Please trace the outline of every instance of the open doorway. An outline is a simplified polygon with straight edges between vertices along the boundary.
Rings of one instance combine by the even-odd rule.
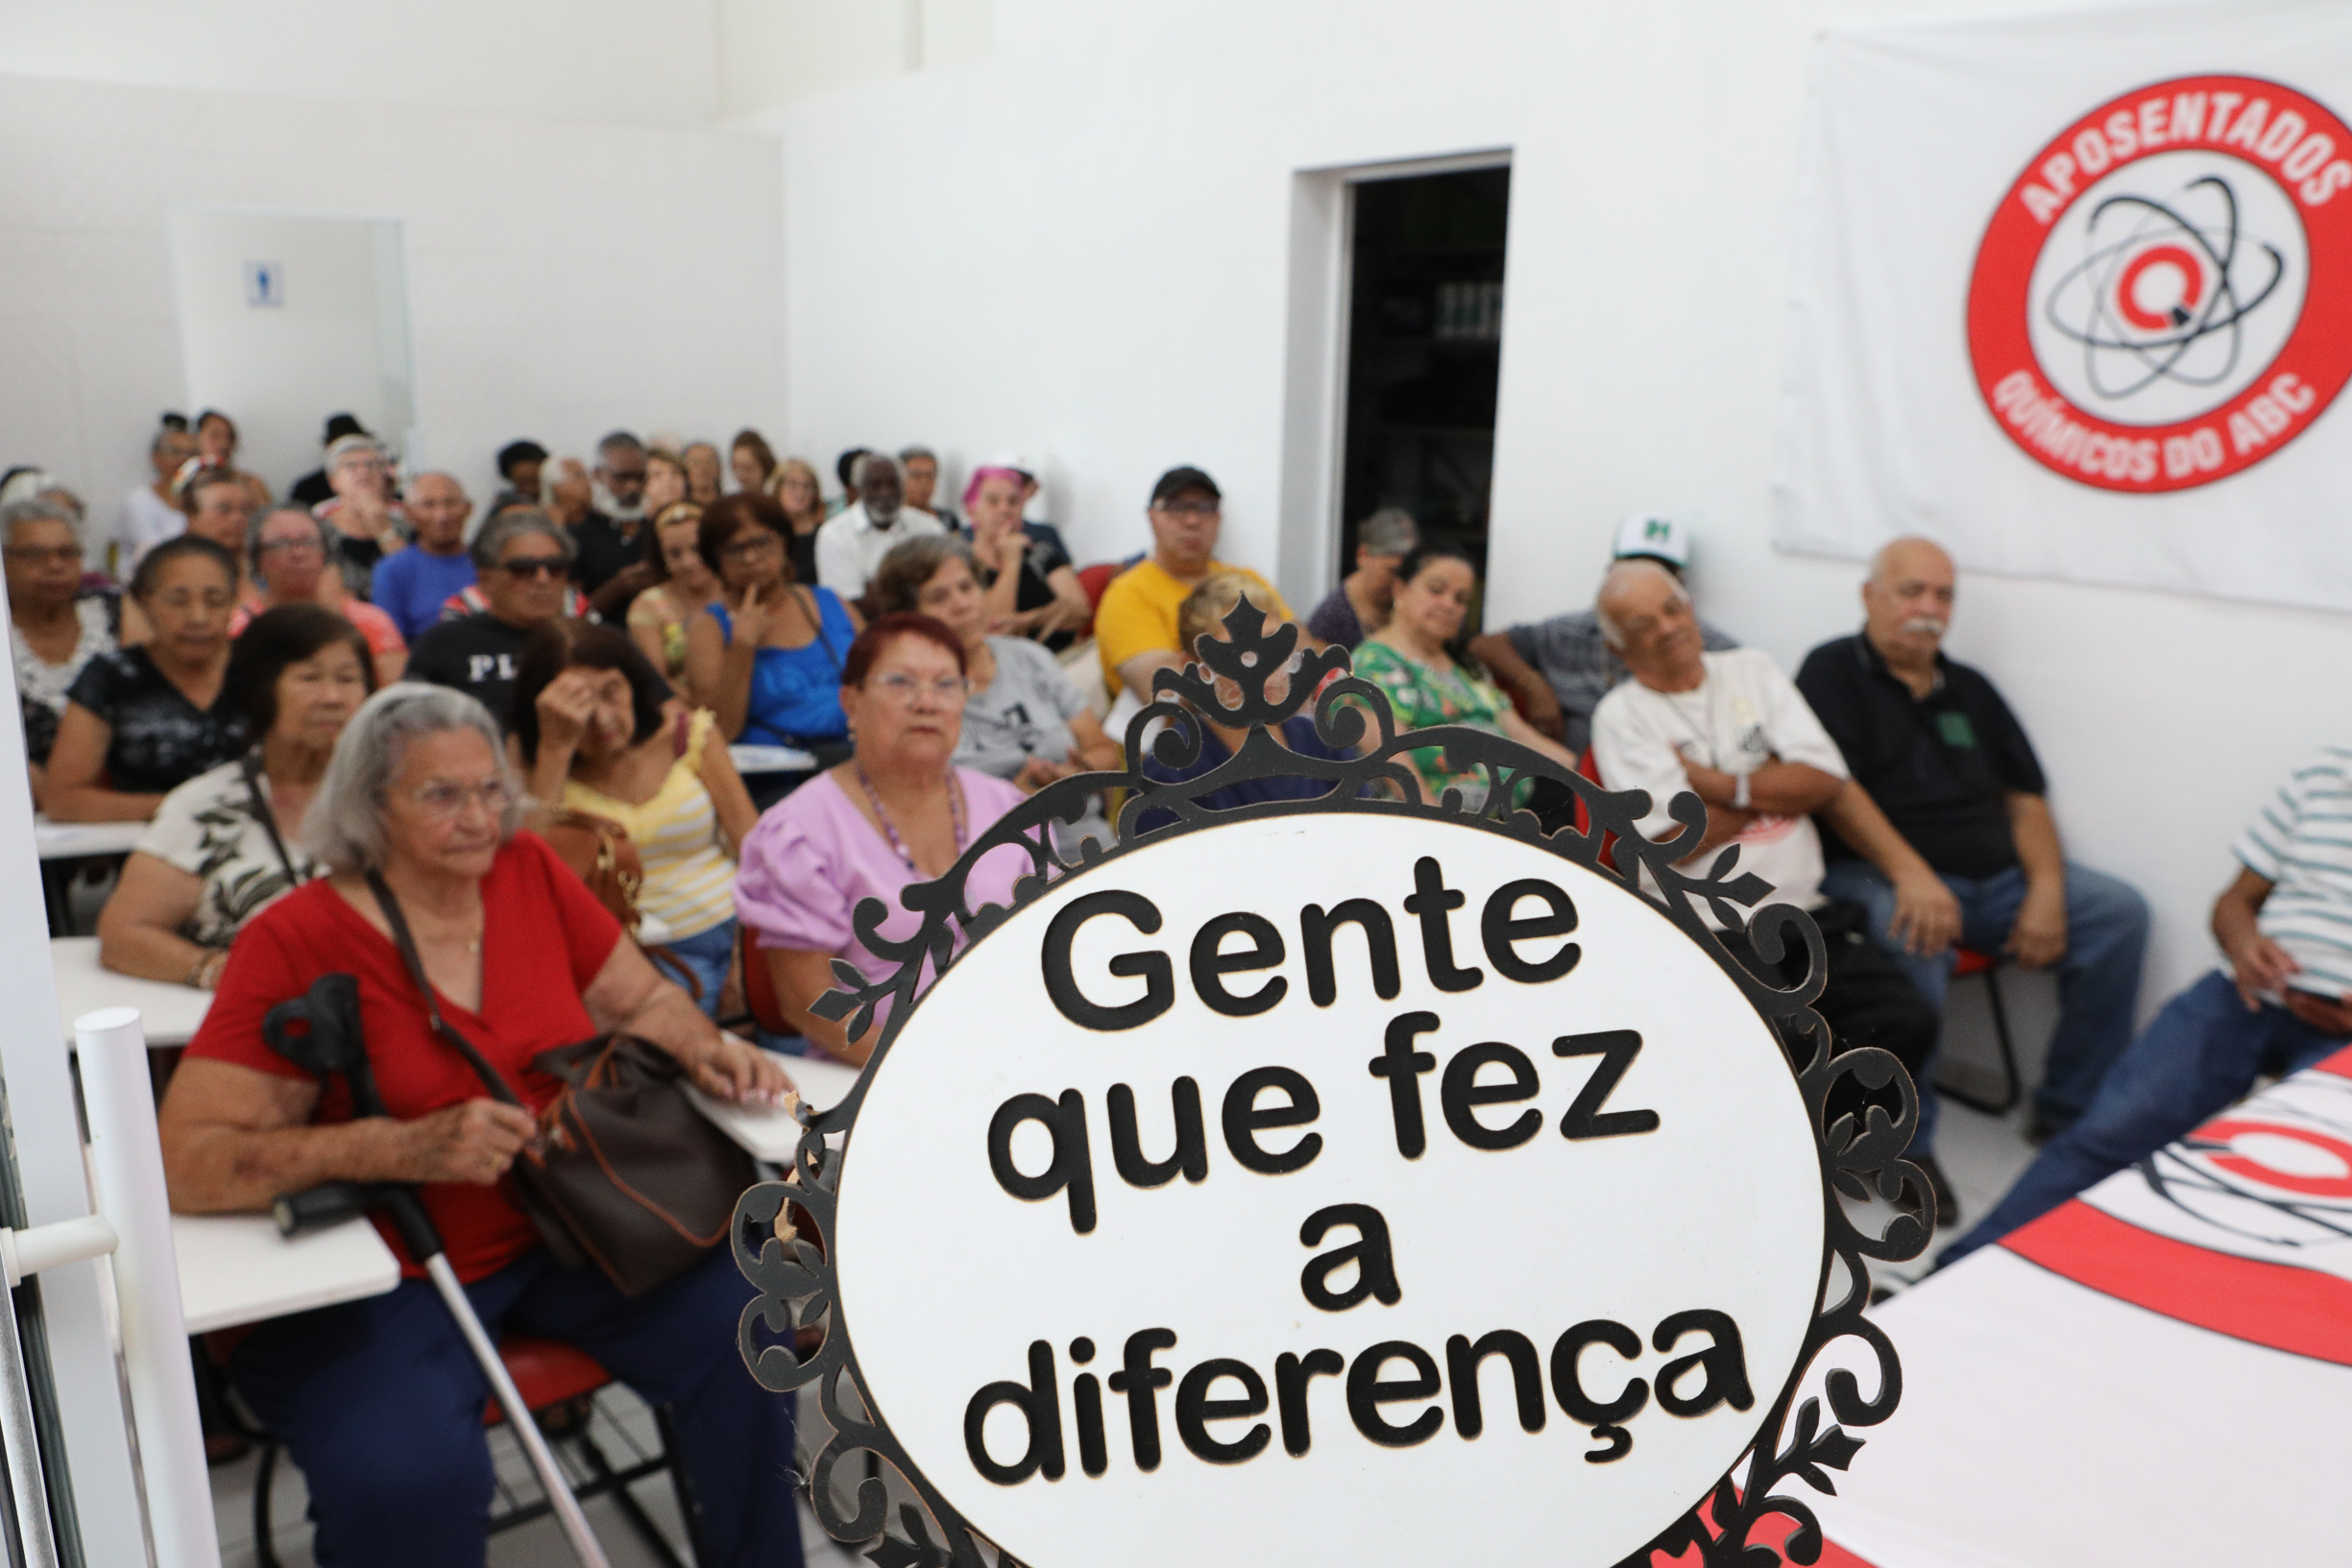
[[[1352,567],[1357,526],[1376,509],[1394,506],[1412,513],[1424,540],[1459,545],[1485,574],[1501,345],[1510,168],[1501,165],[1354,181],[1349,229],[1344,441],[1338,565],[1342,574]]]
[[[170,216],[171,252],[190,412],[212,406],[228,412],[241,426],[240,465],[259,473],[279,494],[320,462],[321,424],[330,413],[350,412],[400,457],[414,458],[416,412],[402,226],[398,219],[182,206]]]

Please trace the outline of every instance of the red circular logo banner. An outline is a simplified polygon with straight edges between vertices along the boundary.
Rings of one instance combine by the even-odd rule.
[[[1997,422],[2028,456],[2071,479],[2109,491],[2150,494],[2191,489],[2243,471],[2298,438],[2352,377],[2352,128],[2307,95],[2262,79],[2215,75],[2175,79],[2135,89],[2095,109],[2042,148],[2004,195],[1976,254],[1968,305],[1969,349],[1979,388]]]

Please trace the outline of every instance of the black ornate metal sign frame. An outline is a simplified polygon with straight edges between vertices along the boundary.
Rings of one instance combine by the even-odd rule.
[[[1863,1442],[1847,1431],[1885,1421],[1901,1399],[1901,1366],[1891,1342],[1867,1316],[1870,1260],[1903,1262],[1928,1245],[1933,1203],[1921,1171],[1900,1159],[1917,1125],[1917,1094],[1896,1058],[1875,1048],[1832,1051],[1829,1027],[1810,1004],[1824,987],[1825,942],[1808,915],[1786,904],[1754,908],[1743,924],[1767,965],[1804,950],[1804,977],[1782,988],[1758,978],[1734,957],[1689,904],[1699,899],[1734,927],[1770,887],[1725,848],[1699,876],[1679,868],[1705,832],[1705,806],[1686,792],[1668,806],[1683,832],[1655,844],[1635,830],[1651,806],[1643,791],[1612,792],[1503,736],[1456,725],[1398,733],[1381,689],[1352,673],[1346,650],[1299,652],[1297,628],[1266,621],[1245,599],[1224,621],[1230,640],[1200,639],[1197,664],[1156,674],[1153,700],[1128,727],[1128,771],[1076,776],[1046,787],[979,835],[949,873],[902,895],[922,925],[903,942],[881,936],[884,904],[867,899],[854,914],[861,942],[896,968],[872,981],[837,960],[836,989],[814,1010],[862,1035],[886,998],[892,1009],[872,1059],[879,1065],[913,1008],[924,970],[941,973],[1013,911],[966,904],[966,877],[988,851],[1018,845],[1036,868],[1016,884],[1016,908],[1066,875],[1080,875],[1140,844],[1249,816],[1350,811],[1426,817],[1513,836],[1636,890],[1663,889],[1662,912],[1725,971],[1785,1044],[1818,1146],[1826,1224],[1819,1292],[1802,1349],[1732,1471],[1625,1564],[1698,1548],[1704,1568],[1745,1568],[1774,1559],[1774,1547],[1749,1537],[1772,1514],[1795,1522],[1779,1550],[1800,1564],[1818,1560],[1823,1537],[1811,1508],[1781,1488],[1792,1480],[1833,1494],[1829,1470],[1845,1468]],[[839,1320],[832,1249],[805,1233],[830,1241],[842,1149],[828,1150],[828,1137],[852,1133],[873,1073],[869,1069],[837,1105],[810,1114],[787,1180],[752,1188],[740,1201],[733,1233],[737,1264],[760,1292],[741,1319],[738,1344],[761,1386],[783,1394],[815,1384],[832,1434],[807,1479],[817,1519],[836,1539],[875,1543],[865,1555],[883,1568],[984,1568],[983,1539],[919,1470],[868,1398],[849,1328]],[[1488,803],[1510,802],[1518,782],[1543,778],[1576,793],[1589,825],[1545,834],[1532,811],[1470,810],[1457,790],[1433,805],[1418,800],[1405,754],[1442,744],[1454,767],[1485,774]],[[1077,821],[1103,789],[1125,789],[1114,847],[1086,843],[1076,865],[1055,854],[1048,824]],[[1198,762],[1206,716],[1249,734],[1235,756],[1185,783],[1155,782],[1142,768],[1145,736],[1162,720],[1152,756],[1171,770]],[[1328,780],[1323,797],[1215,811],[1199,801],[1239,782],[1273,778]],[[1824,1430],[1820,1399],[1796,1397],[1821,1352],[1839,1339],[1859,1340],[1879,1372],[1875,1394],[1844,1366],[1823,1381],[1831,1423]],[[902,1503],[894,1530],[885,1483],[869,1475],[857,1482],[855,1512],[840,1510],[834,1481],[842,1459],[861,1452],[891,1466],[921,1504]],[[1312,703],[1317,736],[1349,760],[1310,759],[1280,746],[1272,732]],[[1899,1115],[1872,1102],[1861,1119],[1827,1113],[1832,1089],[1847,1079],[1899,1099]],[[1881,1233],[1863,1231],[1840,1200],[1879,1197],[1897,1211]],[[1282,697],[1266,691],[1297,653],[1299,658]],[[795,1350],[796,1330],[820,1331],[814,1350]],[[1237,700],[1221,699],[1214,675],[1239,688]],[[788,1204],[796,1233],[777,1239]],[[1144,814],[1174,816],[1142,831]]]

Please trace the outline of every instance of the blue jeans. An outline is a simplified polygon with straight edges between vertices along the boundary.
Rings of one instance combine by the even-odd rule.
[[[2060,997],[2060,1016],[2050,1041],[2043,1082],[2034,1095],[2034,1107],[2047,1124],[2061,1129],[2085,1112],[2105,1073],[2128,1048],[2149,921],[2148,905],[2133,887],[2115,878],[2069,861],[2066,866],[2068,948],[2056,967]],[[1832,862],[1824,880],[1824,892],[1861,904],[1870,911],[1871,929],[1940,1016],[1956,956],[1951,950],[1928,958],[1907,953],[1890,932],[1897,901],[1891,884],[1876,867],[1857,858]],[[1961,944],[1996,954],[2007,940],[2025,893],[2025,874],[2016,867],[1991,878],[1942,878],[1961,905]],[[1931,1137],[1937,1114],[1933,1057],[1919,1083],[1923,1145]]]
[[[1947,1264],[2009,1233],[2187,1133],[2243,1096],[2261,1072],[2296,1072],[2343,1046],[2342,1038],[2314,1029],[2283,1007],[2267,1002],[2249,1012],[2230,979],[2217,970],[2173,999],[2113,1067],[2083,1117],[2049,1142],[1997,1206],[1940,1259]]]
[[[696,1002],[708,1016],[715,1020],[735,950],[738,923],[732,916],[711,929],[667,943],[664,951],[676,955],[700,985]],[[664,971],[666,977],[676,979],[676,975],[658,962],[656,968]]]
[[[480,1568],[494,1474],[481,1417],[489,1387],[435,1288],[411,1278],[384,1295],[267,1321],[236,1348],[230,1366],[235,1386],[305,1475],[321,1568]],[[737,1323],[753,1293],[723,1246],[696,1268],[634,1301],[624,1297],[596,1269],[563,1270],[541,1249],[466,1288],[491,1337],[512,1328],[577,1345],[649,1402],[675,1406],[675,1461],[684,1466],[701,1511],[707,1568],[797,1568],[802,1560],[794,1489],[793,1398],[759,1387],[736,1350]]]

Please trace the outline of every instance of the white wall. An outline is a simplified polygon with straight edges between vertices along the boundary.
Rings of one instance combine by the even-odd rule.
[[[714,0],[716,16],[720,113],[734,118],[853,85],[981,58],[991,45],[993,0],[863,0],[854,5],[836,0]]]
[[[49,465],[89,498],[102,528],[120,495],[147,474],[144,453],[159,412],[187,404],[165,230],[175,203],[399,217],[407,234],[420,433],[410,463],[452,468],[480,501],[496,488],[491,454],[521,435],[578,455],[614,425],[665,426],[723,441],[738,427],[781,417],[778,153],[771,138],[736,133],[525,121],[463,112],[0,77],[0,460]],[[292,440],[314,452],[325,407],[306,416]],[[281,492],[294,473],[265,474]]]
[[[716,19],[712,0],[403,0],[397,6],[316,0],[0,0],[0,72],[150,85],[310,96],[349,103],[393,104],[520,115],[672,125],[704,124],[717,112]]]
[[[1400,0],[1140,0],[1107,11],[1064,0],[997,0],[992,52],[985,60],[845,91],[763,117],[786,136],[787,329],[792,447],[821,460],[846,445],[929,440],[958,463],[1014,446],[1044,458],[1055,506],[1083,559],[1139,548],[1148,484],[1169,463],[1200,462],[1227,488],[1227,554],[1274,569],[1284,531],[1323,527],[1321,516],[1281,516],[1293,209],[1300,171],[1507,145],[1515,164],[1490,623],[1588,603],[1614,519],[1637,507],[1671,511],[1701,530],[1700,593],[1709,615],[1787,662],[1858,622],[1854,566],[1776,555],[1767,523],[1806,45],[1822,24],[1925,11],[1907,4],[1465,0],[1441,8]],[[2352,705],[2352,620],[2146,592],[1971,576],[1951,645],[2001,682],[2044,752],[2061,822],[2081,857],[2135,879],[2159,909],[2146,1005],[2159,1001],[2210,959],[2204,911],[2230,870],[2227,842],[2285,769]],[[1301,601],[1324,585],[1286,580]]]

